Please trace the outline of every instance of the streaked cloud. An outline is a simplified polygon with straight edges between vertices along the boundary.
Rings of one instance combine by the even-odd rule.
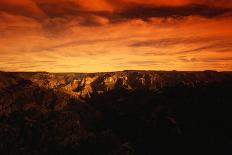
[[[231,60],[232,52],[232,0],[201,0],[197,1],[189,0],[149,0],[145,1],[139,0],[32,0],[1,0],[0,5],[0,62],[1,70],[22,71],[35,71],[40,70],[57,72],[76,71],[88,72],[133,69],[184,70],[203,70],[207,69],[226,70],[232,70],[232,64]]]

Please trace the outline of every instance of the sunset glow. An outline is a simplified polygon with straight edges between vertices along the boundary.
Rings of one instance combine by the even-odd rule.
[[[232,70],[232,0],[168,0],[0,0],[0,70],[5,71],[37,71],[60,72],[99,72],[125,70],[216,70],[220,71],[225,70]]]

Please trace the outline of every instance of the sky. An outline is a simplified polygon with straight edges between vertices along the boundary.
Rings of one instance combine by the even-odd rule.
[[[225,71],[232,70],[232,0],[0,0],[0,70],[5,71],[36,71],[59,72],[102,72],[126,70],[177,70],[181,71],[212,70]]]

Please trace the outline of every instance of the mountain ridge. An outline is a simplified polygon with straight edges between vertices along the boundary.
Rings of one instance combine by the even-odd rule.
[[[139,89],[157,91],[165,87],[173,87],[180,84],[190,87],[194,87],[200,85],[206,85],[210,83],[218,82],[219,83],[225,80],[229,80],[232,76],[231,72],[204,71],[180,71],[182,72],[174,71],[145,71],[128,70],[124,71],[113,72],[91,73],[59,73],[37,72],[4,72],[0,73],[0,76],[9,75],[11,80],[16,80],[15,83],[19,79],[28,80],[40,87],[44,87],[49,89],[53,89],[61,91],[77,97],[78,98],[90,98],[92,94],[97,94],[104,93],[108,91],[116,89],[135,90],[141,90]],[[0,82],[4,83],[4,76]]]

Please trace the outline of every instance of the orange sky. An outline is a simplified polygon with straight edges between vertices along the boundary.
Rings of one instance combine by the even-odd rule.
[[[118,0],[0,0],[0,70],[7,71],[38,71],[61,72],[94,72],[105,71],[128,70],[132,69],[141,70],[232,70],[232,0]]]

